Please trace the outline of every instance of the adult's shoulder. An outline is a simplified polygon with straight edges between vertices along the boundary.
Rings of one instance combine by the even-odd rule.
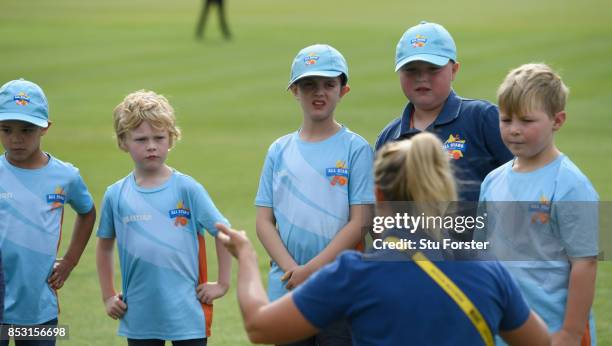
[[[336,275],[351,276],[353,272],[363,270],[364,265],[368,262],[363,260],[363,254],[359,252],[352,250],[346,250],[337,256],[335,261],[332,262],[323,267],[319,272],[325,274],[338,273]]]

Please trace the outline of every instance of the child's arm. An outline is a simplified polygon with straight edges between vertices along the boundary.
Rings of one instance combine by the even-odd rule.
[[[77,214],[73,230],[71,241],[67,251],[63,257],[56,260],[54,264],[52,272],[48,280],[48,282],[53,289],[60,289],[64,284],[73,269],[77,264],[87,244],[92,232],[96,217],[96,213],[95,206],[92,206],[91,210],[84,214]]]
[[[212,304],[212,301],[225,295],[229,289],[231,276],[231,255],[218,236],[215,239],[215,245],[217,254],[218,270],[218,282],[210,282],[199,285],[196,289],[197,296],[201,303],[208,304]]]
[[[257,207],[256,224],[256,230],[257,236],[271,258],[282,270],[286,272],[297,267],[297,264],[286,248],[281,239],[278,231],[276,227],[276,221],[273,213],[273,209],[268,207]]]
[[[114,259],[113,261],[114,238],[99,238],[97,243],[96,252],[96,260],[97,268],[103,301],[104,302],[107,315],[114,319],[122,318],[128,306],[122,301],[122,294],[121,292],[117,294],[114,287]]]
[[[290,290],[296,287],[306,280],[310,275],[326,264],[332,262],[341,251],[348,249],[354,249],[358,243],[362,240],[364,233],[364,229],[366,225],[365,220],[371,220],[373,211],[372,205],[351,205],[349,222],[340,230],[324,250],[306,264],[299,266],[292,270],[286,272],[281,279],[283,281],[288,280],[286,288]]]
[[[597,260],[593,257],[577,258],[571,260],[571,267],[567,300],[564,321],[562,329],[553,335],[553,345],[580,345],[581,340],[585,333],[589,316],[589,312],[593,302],[594,296],[597,266]]]

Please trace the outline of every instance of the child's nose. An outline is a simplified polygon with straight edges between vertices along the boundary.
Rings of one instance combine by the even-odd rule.
[[[23,142],[24,138],[24,135],[17,133],[10,135],[10,141],[13,143],[19,143]]]

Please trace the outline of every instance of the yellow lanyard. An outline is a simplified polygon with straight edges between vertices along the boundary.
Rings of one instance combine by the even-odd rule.
[[[486,346],[494,346],[493,336],[487,323],[480,312],[472,302],[455,283],[421,252],[416,252],[412,257],[415,263],[442,288],[457,304],[471,321],[480,334]],[[399,241],[394,237],[389,237],[384,241],[395,242]]]

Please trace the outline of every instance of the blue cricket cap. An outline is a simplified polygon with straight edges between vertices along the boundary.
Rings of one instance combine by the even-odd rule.
[[[288,86],[289,87],[300,79],[311,76],[332,77],[337,77],[343,74],[348,82],[348,68],[346,60],[338,50],[326,44],[316,44],[307,47],[301,50],[294,59],[292,65],[290,79]]]
[[[48,127],[48,103],[45,95],[41,88],[34,83],[23,79],[9,81],[0,88],[0,121],[9,120],[18,120],[27,122],[43,128]]]
[[[396,48],[395,71],[397,72],[401,67],[410,62],[415,61],[424,61],[439,66],[445,66],[450,60],[457,61],[456,52],[456,45],[450,33],[442,26],[438,24],[421,21],[419,24],[408,29],[403,35],[399,41]]]

